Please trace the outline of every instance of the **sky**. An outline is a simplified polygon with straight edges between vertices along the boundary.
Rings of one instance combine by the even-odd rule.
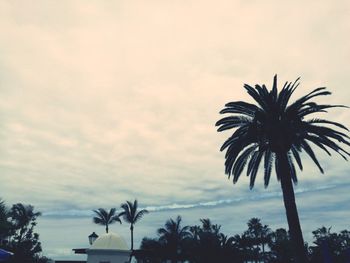
[[[320,86],[326,86],[334,94],[318,101],[349,105],[350,90],[347,86],[349,82],[350,40],[350,3],[346,1],[257,1],[207,0],[91,1],[7,1],[0,1],[0,197],[10,204],[20,202],[34,205],[43,215],[39,220],[38,228],[43,244],[44,254],[54,258],[76,258],[71,252],[71,248],[85,246],[86,238],[92,231],[103,231],[91,223],[92,209],[118,207],[126,200],[138,199],[141,207],[145,207],[151,211],[138,226],[137,243],[145,236],[156,236],[155,231],[169,218],[181,214],[187,224],[199,224],[199,218],[208,217],[219,223],[228,234],[242,233],[248,218],[259,217],[273,228],[287,226],[278,183],[274,177],[266,190],[263,186],[263,177],[259,173],[255,188],[249,191],[248,179],[244,177],[234,186],[224,173],[224,155],[218,149],[231,132],[217,133],[214,124],[221,117],[219,112],[228,101],[251,100],[243,88],[243,83],[264,83],[270,88],[274,74],[278,74],[279,84],[301,77],[301,83],[292,100]],[[350,228],[345,218],[350,217],[349,194],[350,187],[349,164],[337,156],[330,157],[318,153],[326,172],[322,176],[307,156],[303,156],[306,168],[299,175],[299,183],[295,188],[302,226],[307,240],[311,240],[311,231],[322,225],[332,226],[336,230]],[[327,118],[350,126],[347,109],[334,109],[327,114]],[[128,226],[122,225],[113,229],[123,234],[128,242]],[[67,241],[67,235],[75,236]]]

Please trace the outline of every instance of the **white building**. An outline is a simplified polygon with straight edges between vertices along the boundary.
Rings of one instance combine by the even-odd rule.
[[[107,233],[109,234],[104,234],[97,238],[89,249],[86,249],[87,259],[87,263],[125,263],[129,262],[129,257],[131,252],[128,247],[124,239],[120,236],[114,233]]]

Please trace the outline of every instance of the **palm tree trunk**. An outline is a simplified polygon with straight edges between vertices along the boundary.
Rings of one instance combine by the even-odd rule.
[[[277,171],[281,182],[281,186],[283,194],[284,205],[286,210],[287,219],[290,233],[295,252],[294,254],[296,263],[304,263],[308,262],[305,248],[297,209],[295,201],[295,198],[293,186],[287,157],[287,153],[281,153],[277,154],[278,162],[279,166]]]
[[[129,263],[131,262],[133,254],[133,231],[134,227],[132,223],[130,227],[131,235],[131,252],[129,258]]]
[[[133,231],[134,227],[131,223],[130,229],[131,233],[131,251],[133,251],[133,242],[134,244]]]
[[[106,233],[108,233],[108,224],[106,224]]]
[[[265,263],[265,246],[263,242],[262,243],[262,261]]]

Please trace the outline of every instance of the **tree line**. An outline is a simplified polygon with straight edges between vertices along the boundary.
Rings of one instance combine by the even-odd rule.
[[[0,248],[11,252],[15,254],[7,261],[10,263],[47,263],[49,259],[41,255],[42,247],[39,239],[39,235],[34,229],[37,224],[37,218],[42,214],[39,212],[34,210],[34,206],[20,203],[14,204],[9,208],[4,201],[0,199]]]
[[[209,219],[200,219],[200,224],[192,226],[183,226],[181,215],[176,218],[167,220],[164,226],[157,230],[157,238],[144,237],[140,246],[140,250],[135,251],[134,255],[138,262],[143,263],[183,262],[196,263],[231,262],[243,263],[247,262],[282,263],[290,263],[294,262],[294,246],[289,233],[286,229],[280,228],[273,231],[268,225],[263,224],[259,218],[251,218],[247,223],[247,228],[243,233],[232,236],[228,236],[221,232],[221,225],[215,224]],[[306,242],[304,246],[307,253],[308,262],[313,263],[345,263],[350,262],[350,231],[344,230],[337,233],[323,226],[312,232],[313,236],[313,241],[309,246]]]

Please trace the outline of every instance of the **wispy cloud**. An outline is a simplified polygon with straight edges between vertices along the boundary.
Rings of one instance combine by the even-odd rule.
[[[212,207],[230,205],[237,203],[243,203],[249,201],[259,201],[267,199],[274,199],[282,196],[282,191],[273,191],[271,192],[266,192],[257,194],[247,195],[242,196],[235,199],[226,199],[200,202],[196,203],[175,203],[164,205],[157,205],[159,206],[152,205],[143,207],[140,209],[146,209],[150,212],[156,212],[174,210],[180,210],[182,211],[187,209]],[[65,210],[53,210],[44,212],[43,215],[47,217],[61,217],[65,218],[70,217],[92,217],[93,214],[91,210],[67,209]],[[337,185],[333,184],[326,185],[310,188],[299,188],[294,191],[296,195],[307,193],[321,192],[325,190],[344,188],[348,188],[350,186],[350,182],[346,184]]]

